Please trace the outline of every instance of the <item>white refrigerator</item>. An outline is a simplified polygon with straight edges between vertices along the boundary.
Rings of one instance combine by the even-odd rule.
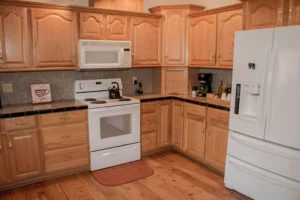
[[[226,187],[237,191],[256,200],[300,200],[300,26],[284,27],[237,32],[235,36],[234,56],[232,90],[232,96],[230,116],[230,129],[227,154],[225,176],[225,183]]]

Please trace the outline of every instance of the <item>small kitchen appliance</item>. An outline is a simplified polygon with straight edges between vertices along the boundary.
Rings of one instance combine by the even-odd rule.
[[[211,93],[212,92],[211,88],[212,78],[212,74],[210,73],[199,73],[198,76],[199,87],[197,96],[202,97],[206,97],[207,93]]]
[[[122,90],[123,88],[121,79],[100,79],[98,80],[80,80],[75,82],[75,99],[87,105],[88,105],[88,120],[90,149],[90,170],[93,171],[133,161],[139,160],[141,156],[140,143],[140,100],[122,96]],[[110,98],[111,93],[108,89],[116,85],[118,85],[120,98]],[[118,92],[114,91],[113,97],[117,97]]]
[[[118,86],[116,87],[115,85],[111,86],[113,87],[108,89],[109,93],[109,98],[112,99],[121,99],[120,90],[118,82],[112,82],[112,84],[116,84]]]

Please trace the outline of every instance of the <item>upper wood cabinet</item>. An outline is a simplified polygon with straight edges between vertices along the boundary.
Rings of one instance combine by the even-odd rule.
[[[0,134],[0,184],[7,181],[8,176],[7,175],[7,169],[8,169],[6,165],[5,154],[4,150],[5,152],[4,144],[1,133]]]
[[[218,14],[218,18],[217,39],[217,66],[222,67],[232,67],[233,63],[234,49],[234,40],[235,32],[243,30],[243,10],[241,9],[237,9],[239,10],[235,10],[223,12]]]
[[[204,6],[188,5],[166,5],[164,6],[160,6],[154,7],[149,9],[151,13],[160,14],[166,17],[165,18],[163,24],[163,66],[183,66],[187,64],[187,39],[188,41],[187,34],[187,14],[194,12],[198,12],[204,10]]]
[[[274,27],[282,26],[284,23],[284,8],[285,0],[240,0],[242,1],[244,5],[245,19],[244,21],[246,30],[253,29],[267,28]]]
[[[15,180],[22,179],[41,174],[42,170],[40,155],[40,151],[38,139],[38,131],[35,129],[31,130],[23,130],[15,132],[8,133],[7,138],[8,136],[9,159],[12,179]]]
[[[129,33],[128,35],[129,27],[128,29],[129,21],[129,17],[124,15],[107,15],[107,39],[116,40],[128,40],[129,38]]]
[[[144,17],[132,17],[131,22],[131,29],[132,51],[132,63],[133,67],[144,66],[161,66],[161,19]]]
[[[217,20],[217,15],[215,14],[200,16],[190,19],[189,32],[190,37],[189,40],[189,65],[208,66],[214,66],[216,63],[215,55],[216,57],[216,42]]]
[[[15,68],[26,68],[30,66],[30,62],[29,45],[30,44],[29,40],[28,29],[27,8],[21,7],[8,6],[0,5],[0,68],[10,69]]]
[[[291,25],[300,25],[300,0],[290,0],[289,11],[289,17],[288,24]]]
[[[163,67],[161,70],[161,93],[164,94],[188,94],[188,68],[186,67]]]
[[[184,124],[183,115],[184,107],[184,103],[180,101],[173,101],[172,114],[172,144],[175,148],[182,149],[183,130]]]
[[[161,101],[157,104],[158,106],[158,146],[161,147],[165,147],[170,145],[171,139],[171,133],[172,115],[172,101]]]
[[[120,1],[112,0],[94,0],[89,2],[93,2],[93,3],[89,5],[98,8],[102,8],[107,9],[132,11],[139,12],[143,12],[144,8],[143,5],[143,0],[124,0]]]
[[[34,60],[34,67],[71,67],[75,68],[77,65],[77,48],[78,38],[77,21],[76,12],[63,10],[42,9],[38,9],[32,8],[32,28]]]
[[[105,39],[106,37],[106,28],[103,14],[95,13],[80,13],[80,38],[87,39]]]

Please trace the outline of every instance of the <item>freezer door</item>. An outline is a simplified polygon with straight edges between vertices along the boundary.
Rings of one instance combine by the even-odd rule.
[[[274,34],[274,45],[270,62],[270,68],[268,76],[269,77],[267,84],[267,99],[266,104],[267,110],[267,114],[265,139],[272,142],[294,148],[300,149],[300,128],[299,130],[300,123],[299,119],[300,107],[300,36],[300,26],[294,26],[290,27],[276,28]]]
[[[268,60],[272,49],[273,37],[273,33],[274,29],[265,29],[261,30],[257,30],[237,32],[235,36],[234,61],[233,70],[232,95],[230,118],[230,130],[263,139],[265,127],[264,102],[264,96],[265,98],[264,90]]]

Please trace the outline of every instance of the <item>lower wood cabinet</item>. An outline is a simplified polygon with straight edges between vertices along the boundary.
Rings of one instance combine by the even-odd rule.
[[[171,141],[171,132],[172,114],[172,101],[162,101],[158,103],[158,146],[161,147],[165,147],[170,145]]]
[[[182,143],[184,122],[183,115],[184,107],[184,103],[180,101],[173,101],[172,114],[172,143],[173,147],[177,148],[181,150],[182,150]]]
[[[141,137],[142,145],[141,150],[142,154],[148,153],[149,152],[154,151],[156,150],[158,145],[158,140],[157,133],[156,131],[154,132],[142,133]]]
[[[42,165],[40,155],[40,151],[38,137],[38,132],[37,128],[32,130],[28,130],[13,132],[7,134],[8,146],[9,157],[11,176],[12,180],[15,180],[27,178],[38,175],[42,173]]]
[[[4,144],[1,134],[0,136],[0,184],[6,182],[8,177],[7,176],[7,170],[8,168],[6,166],[5,154],[4,149]]]

